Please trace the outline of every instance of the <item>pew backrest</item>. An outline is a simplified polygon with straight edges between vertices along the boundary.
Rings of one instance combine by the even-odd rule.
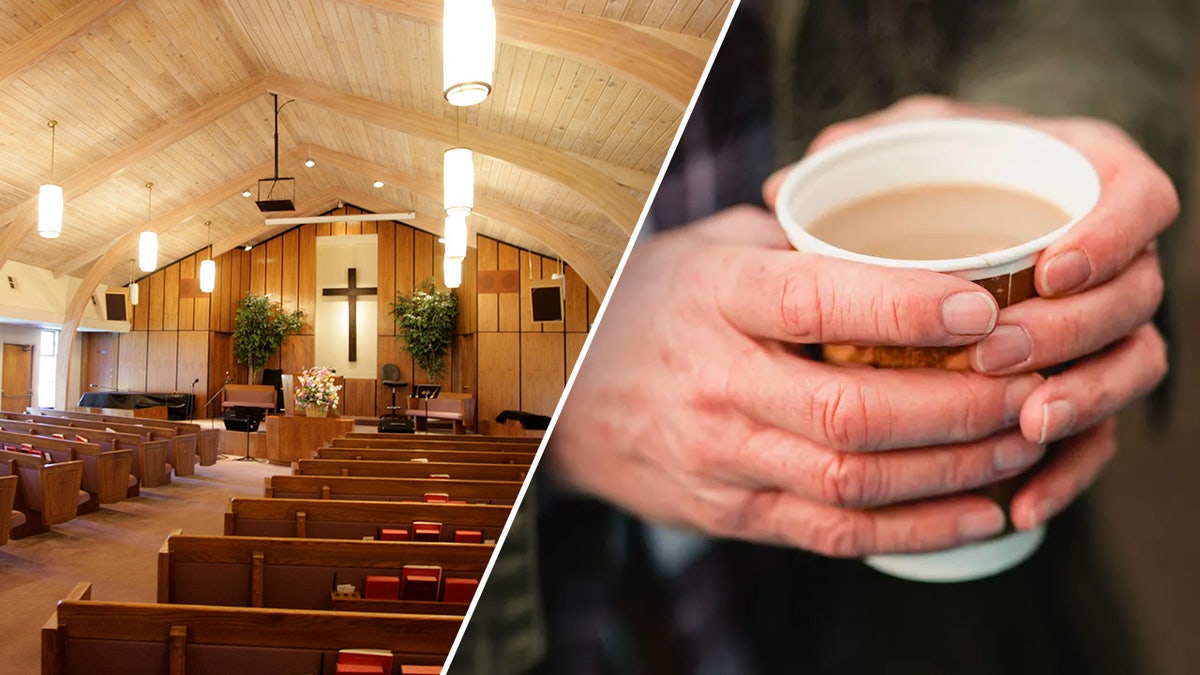
[[[392,461],[464,462],[469,463],[504,464],[530,466],[534,457],[534,453],[438,449],[394,449],[359,447],[339,447],[319,447],[315,453],[315,459],[326,459]]]
[[[18,485],[18,478],[14,475],[2,475],[0,479],[0,545],[7,543],[12,525],[12,516]]]
[[[520,492],[521,483],[509,481],[470,481],[464,480],[320,476],[279,475],[266,477],[264,494],[266,498],[331,499],[385,501],[423,501],[428,493],[447,494],[450,500],[511,506]]]
[[[484,541],[497,541],[511,510],[508,506],[412,503],[305,499],[232,498],[226,508],[224,532],[225,536],[254,536],[343,539],[362,540],[365,536],[377,537],[384,528],[410,528],[414,522],[437,522],[443,525],[440,541],[453,541],[458,530],[474,530],[480,532]]]
[[[400,462],[379,460],[300,459],[293,463],[294,473],[298,475],[419,478],[445,478],[467,480],[510,481],[524,481],[529,467],[501,464],[435,462]]]
[[[82,461],[52,462],[21,453],[0,451],[0,474],[18,476],[18,486],[15,505],[18,509],[36,512],[43,526],[66,522],[74,518],[78,510],[83,469]]]

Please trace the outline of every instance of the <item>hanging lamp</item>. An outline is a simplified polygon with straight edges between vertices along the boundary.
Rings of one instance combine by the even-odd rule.
[[[139,236],[138,257],[139,269],[144,272],[153,272],[157,267],[157,258],[158,238],[157,233],[151,230],[146,230],[141,232]],[[151,217],[153,182],[146,182],[148,192],[147,227],[150,225]]]
[[[457,147],[444,151],[444,207],[446,215],[460,215],[464,217],[472,212],[473,208],[474,178],[473,153],[469,148]]]
[[[465,216],[454,214],[446,216],[444,223],[444,230],[445,258],[462,259],[466,258],[468,230]]]
[[[133,270],[136,260],[131,260],[129,289],[130,293],[130,302],[132,306],[137,306],[139,303],[139,284],[133,280]]]
[[[215,261],[211,259],[212,246],[211,229],[211,221],[206,221],[206,225],[208,230],[209,257],[200,262],[199,271],[199,287],[201,292],[210,293],[215,289],[216,271],[216,266]]]
[[[446,256],[443,261],[443,275],[445,284],[448,288],[452,289],[460,287],[462,283],[462,266],[463,260],[460,258],[454,258]]]
[[[56,238],[61,236],[64,206],[62,186],[53,183],[54,169],[54,159],[56,120],[50,120],[46,123],[52,133],[50,168],[50,182],[40,186],[38,200],[38,234],[44,238]]]
[[[470,106],[480,103],[486,99],[492,90],[496,45],[496,25],[495,12],[490,0],[444,0],[443,25],[443,95],[449,103],[456,106]]]

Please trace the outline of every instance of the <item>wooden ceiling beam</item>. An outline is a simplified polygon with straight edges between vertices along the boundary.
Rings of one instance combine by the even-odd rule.
[[[0,55],[0,81],[7,79],[88,30],[101,21],[132,3],[132,0],[89,0],[78,3],[66,12],[4,50]]]
[[[112,154],[61,181],[65,199],[70,199],[95,188],[127,168],[165,149],[208,125],[213,123],[256,98],[263,95],[265,79],[260,76],[220,95],[211,101],[172,120],[122,150]],[[11,254],[21,242],[35,230],[37,223],[37,202],[35,194],[19,206],[0,217],[0,222],[10,222],[0,234],[0,266],[7,262]]]
[[[328,89],[319,85],[273,74],[267,76],[267,88],[271,92],[324,107],[337,113],[401,132],[433,140],[451,146],[459,145],[538,174],[557,182],[586,198],[604,213],[624,232],[631,235],[640,216],[643,202],[600,170],[561,151],[533,142],[474,126],[456,126],[454,121],[417,112],[370,99]]]
[[[678,109],[686,108],[707,60],[707,50],[700,56],[657,36],[653,32],[625,22],[542,6],[518,0],[497,0],[493,2],[496,14],[497,41],[558,56],[616,73],[647,88]],[[442,24],[442,3],[438,0],[353,0],[355,4],[370,6],[436,26]],[[713,41],[707,41],[710,49]]]

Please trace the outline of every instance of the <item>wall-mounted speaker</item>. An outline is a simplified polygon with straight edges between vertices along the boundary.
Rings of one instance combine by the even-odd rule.
[[[561,280],[535,280],[530,282],[530,298],[532,313],[532,321],[537,322],[553,322],[562,321],[564,312],[563,289]]]
[[[106,319],[112,321],[128,321],[127,302],[127,295],[123,292],[105,291],[105,305]]]

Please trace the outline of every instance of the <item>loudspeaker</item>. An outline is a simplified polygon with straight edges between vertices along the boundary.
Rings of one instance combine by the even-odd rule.
[[[407,416],[393,415],[380,416],[378,428],[379,433],[414,433],[415,429],[413,419]]]
[[[225,429],[229,431],[256,432],[259,426],[259,420],[236,416],[235,411],[230,410],[224,416],[224,420]]]
[[[105,291],[105,298],[106,319],[112,321],[128,321],[126,304],[127,300],[127,295],[123,292],[109,292]]]
[[[562,321],[564,312],[563,291],[561,282],[557,280],[549,281],[533,280],[530,287],[530,297],[532,321],[537,322],[553,322]]]

